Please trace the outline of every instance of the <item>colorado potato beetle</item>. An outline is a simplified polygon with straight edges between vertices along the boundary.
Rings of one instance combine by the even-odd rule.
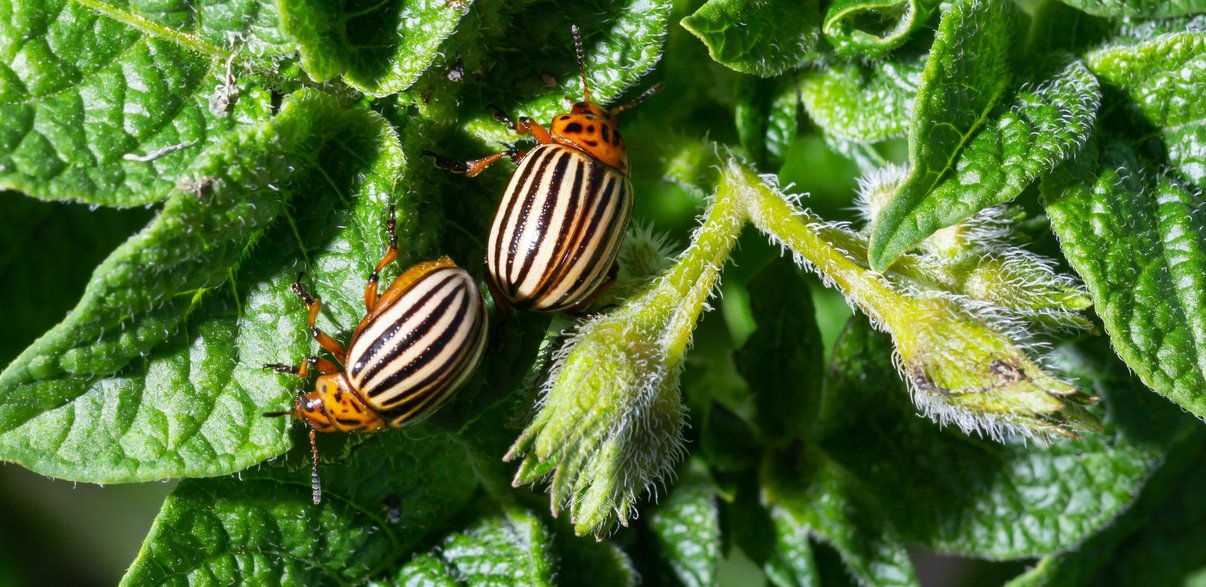
[[[313,355],[297,365],[267,364],[264,368],[306,377],[312,368],[320,374],[312,391],[298,394],[290,410],[265,413],[267,417],[291,416],[309,426],[313,461],[312,482],[314,504],[321,503],[316,432],[375,432],[387,427],[402,427],[416,423],[435,411],[461,387],[480,363],[487,339],[487,321],[485,303],[474,280],[448,257],[416,264],[397,277],[382,294],[378,286],[380,272],[399,255],[392,205],[387,226],[390,238],[389,247],[367,281],[364,293],[366,313],[354,332],[347,349],[314,325],[322,304],[300,285],[301,274],[291,288],[307,305],[309,330],[320,346],[331,354],[336,362]]]
[[[432,153],[438,166],[473,177],[506,156],[518,165],[497,209],[487,243],[487,280],[499,306],[536,311],[572,310],[584,306],[616,277],[615,261],[628,224],[633,201],[627,154],[615,115],[641,103],[662,89],[658,83],[629,103],[608,111],[592,101],[586,77],[583,43],[578,26],[572,28],[583,86],[584,101],[573,103],[570,112],[555,116],[547,130],[526,116],[514,121],[497,109],[495,117],[520,135],[530,134],[540,144],[530,151],[511,149],[480,159],[460,163]]]

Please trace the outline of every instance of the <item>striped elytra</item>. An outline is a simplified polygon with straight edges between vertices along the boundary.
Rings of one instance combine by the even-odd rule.
[[[396,278],[384,292],[379,292],[378,275],[398,254],[392,214],[388,225],[391,239],[389,248],[368,280],[364,293],[366,314],[357,327],[347,349],[314,326],[322,304],[303,289],[299,281],[292,286],[308,307],[310,333],[331,355],[335,361],[315,356],[305,359],[298,365],[270,364],[263,367],[306,377],[312,368],[320,373],[313,390],[297,396],[290,410],[266,413],[265,417],[291,416],[309,426],[313,459],[312,480],[314,504],[321,502],[316,432],[374,432],[387,427],[402,427],[418,422],[438,409],[467,381],[480,362],[487,342],[487,316],[484,301],[473,277],[446,257],[414,265]]]
[[[630,180],[616,169],[579,150],[555,143],[538,145],[520,161],[496,212],[487,244],[487,274],[494,292],[503,296],[510,305],[521,310],[544,311],[566,310],[588,301],[593,293],[607,281],[628,224],[633,201]]]
[[[469,377],[479,361],[485,348],[487,324],[485,306],[475,282],[464,270],[454,266],[439,266],[430,270],[414,281],[390,305],[367,317],[350,344],[346,363],[348,382],[368,407],[380,414],[390,426],[397,427],[420,420],[444,403]]]
[[[437,166],[472,177],[506,157],[518,164],[495,215],[487,244],[487,276],[498,310],[505,312],[512,308],[535,311],[581,311],[615,279],[617,257],[633,204],[627,151],[615,115],[643,102],[662,89],[659,83],[628,103],[609,110],[592,101],[587,81],[582,36],[577,26],[572,27],[583,88],[583,101],[572,104],[569,112],[554,117],[547,129],[525,115],[514,121],[497,108],[494,118],[507,123],[519,136],[529,135],[540,144],[528,152],[515,148],[463,163],[429,151]]]

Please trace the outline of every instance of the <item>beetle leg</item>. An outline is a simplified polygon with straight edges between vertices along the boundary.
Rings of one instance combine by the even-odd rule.
[[[516,128],[516,133],[522,135],[529,134],[541,144],[548,144],[556,142],[550,135],[549,132],[531,118],[524,116],[520,116]]]
[[[372,312],[376,306],[379,299],[379,274],[387,265],[395,260],[399,253],[397,245],[395,210],[394,205],[390,203],[388,219],[386,225],[389,236],[389,246],[369,278],[365,288],[364,295],[366,314]]]
[[[318,468],[319,458],[316,437],[317,430],[311,426],[309,433],[309,438],[312,449],[312,496],[314,505],[320,505],[322,496],[321,485]]]
[[[308,376],[310,368],[314,368],[319,374],[330,374],[337,373],[341,370],[335,364],[328,360],[315,356],[304,359],[298,366],[276,363],[263,365],[263,369],[271,369],[279,373],[288,373],[302,377]]]
[[[321,347],[332,353],[341,364],[345,361],[347,352],[340,343],[325,333],[321,332],[315,325],[321,306],[321,301],[317,298],[312,297],[302,286],[300,281],[304,273],[299,273],[298,279],[292,286],[292,290],[304,301],[308,309],[308,324],[311,334]]]
[[[518,149],[509,149],[480,159],[463,162],[447,158],[430,151],[424,151],[424,155],[433,156],[437,167],[470,177],[476,176],[495,163],[505,157],[517,162],[526,155],[526,151]]]

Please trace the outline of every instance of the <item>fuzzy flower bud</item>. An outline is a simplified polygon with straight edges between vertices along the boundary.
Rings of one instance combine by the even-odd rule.
[[[991,308],[995,311],[1045,327],[1069,329],[1089,329],[1092,323],[1077,313],[1091,307],[1091,298],[1076,278],[1055,272],[1051,261],[1028,252],[1010,242],[1014,224],[1024,219],[1021,210],[1000,206],[987,209],[964,221],[937,231],[918,245],[918,253],[902,258],[892,272],[919,291],[943,291]],[[907,176],[907,167],[889,166],[871,173],[860,180],[859,205],[869,226]]]
[[[953,292],[931,270],[945,265],[923,263],[927,255],[905,255],[884,275],[869,270],[861,261],[866,258],[866,237],[839,225],[822,222],[779,191],[771,178],[762,178],[733,161],[725,172],[741,189],[751,221],[774,241],[793,251],[800,262],[812,268],[843,293],[849,302],[866,313],[877,327],[891,334],[898,352],[898,365],[921,411],[942,423],[954,423],[969,432],[981,432],[998,440],[1008,431],[1027,435],[1076,437],[1078,432],[1099,429],[1098,421],[1082,405],[1097,400],[1044,370],[1028,353],[1024,345],[1031,338],[1016,315],[1001,305],[972,298],[969,289]],[[970,276],[983,269],[1009,270],[993,260],[967,253],[972,262]],[[874,190],[865,201],[876,202]]]
[[[686,419],[679,391],[679,378],[691,334],[735,242],[744,220],[732,200],[717,196],[691,246],[662,277],[615,310],[586,321],[554,357],[553,368],[544,388],[539,413],[507,453],[505,460],[523,459],[513,481],[516,486],[548,478],[552,514],[568,509],[576,533],[600,535],[633,518],[637,501],[645,491],[654,492],[684,454],[682,431]],[[662,245],[653,239],[641,254],[651,255],[650,263],[655,264]]]

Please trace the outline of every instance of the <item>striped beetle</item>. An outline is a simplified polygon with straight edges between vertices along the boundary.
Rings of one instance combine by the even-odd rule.
[[[530,134],[540,144],[530,151],[511,149],[480,159],[464,162],[455,161],[430,152],[438,166],[473,177],[506,156],[519,164],[495,213],[487,245],[487,281],[499,307],[538,311],[576,310],[585,306],[616,278],[615,260],[628,224],[633,201],[627,154],[615,115],[644,101],[662,89],[659,83],[629,103],[608,111],[592,101],[586,79],[583,43],[578,26],[572,28],[583,86],[584,100],[573,104],[570,112],[556,116],[546,130],[530,118],[521,116],[516,123],[496,108],[495,118],[505,123],[520,136]]]
[[[387,427],[402,427],[418,422],[438,409],[470,376],[480,362],[487,339],[486,308],[475,281],[448,257],[417,264],[399,275],[382,294],[378,287],[379,273],[399,255],[392,205],[387,226],[390,238],[389,247],[367,281],[364,293],[366,313],[354,332],[347,350],[314,325],[322,303],[301,287],[301,273],[291,289],[306,303],[310,333],[340,364],[312,355],[297,366],[267,363],[264,368],[306,377],[312,367],[320,374],[312,391],[298,394],[290,410],[265,413],[266,417],[292,416],[308,425],[313,458],[312,483],[314,504],[321,503],[316,432],[375,432]]]

